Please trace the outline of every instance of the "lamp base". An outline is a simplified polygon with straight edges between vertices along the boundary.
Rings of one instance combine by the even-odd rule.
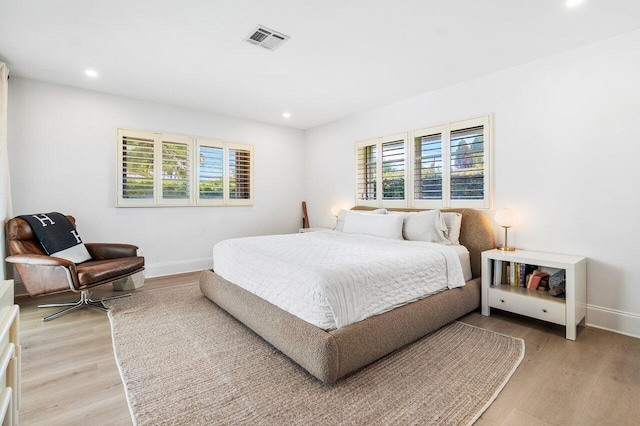
[[[502,246],[498,246],[497,249],[503,251],[515,251],[516,249],[514,247]]]

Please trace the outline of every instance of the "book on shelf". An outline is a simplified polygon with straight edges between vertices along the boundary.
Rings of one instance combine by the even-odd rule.
[[[525,264],[521,264],[520,282],[520,286],[523,287],[528,287],[528,280],[531,276],[534,271],[538,269],[538,265]]]
[[[541,278],[537,288],[537,290],[544,291],[550,290],[549,289],[549,274],[547,274],[545,273]]]
[[[537,269],[531,273],[530,278],[528,282],[527,288],[534,290],[538,289],[539,285],[543,278],[544,278],[548,279],[549,275]]]
[[[493,284],[496,285],[500,284],[523,287],[528,287],[533,271],[537,270],[538,266],[519,262],[496,261],[492,264],[494,268],[493,273]]]
[[[493,280],[492,284],[494,285],[498,285],[502,284],[502,264],[503,262],[499,260],[494,260],[493,265]]]

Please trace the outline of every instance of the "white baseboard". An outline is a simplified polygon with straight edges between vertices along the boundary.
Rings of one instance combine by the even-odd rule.
[[[640,338],[640,315],[593,305],[587,305],[587,319],[586,324],[589,326],[637,338]]]
[[[166,262],[145,265],[145,277],[149,278],[184,273],[202,270],[205,269],[212,269],[213,265],[212,257],[207,257],[205,258],[189,259],[185,260]]]

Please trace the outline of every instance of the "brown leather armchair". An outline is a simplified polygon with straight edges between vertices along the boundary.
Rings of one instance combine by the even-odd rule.
[[[10,256],[5,260],[14,264],[28,293],[33,297],[66,291],[80,292],[80,301],[70,303],[41,305],[38,307],[65,307],[67,308],[42,319],[48,321],[82,307],[89,307],[108,312],[108,308],[104,307],[103,301],[131,295],[129,294],[96,300],[91,299],[90,288],[103,284],[112,282],[144,270],[144,257],[137,256],[137,246],[125,244],[84,243],[92,259],[79,264],[63,259],[50,256],[45,253],[28,222],[19,218],[12,218],[5,225]],[[71,216],[67,216],[74,225],[76,220]]]

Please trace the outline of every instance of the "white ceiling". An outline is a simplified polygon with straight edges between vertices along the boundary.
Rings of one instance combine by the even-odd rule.
[[[387,104],[640,28],[640,0],[588,0],[572,10],[565,6],[566,0],[159,0],[0,0],[0,59],[8,65],[14,75],[253,120],[306,129]],[[260,24],[292,37],[274,52],[242,42]],[[91,80],[83,74],[86,68],[96,69],[100,77]],[[291,112],[291,119],[282,118],[283,111]]]

